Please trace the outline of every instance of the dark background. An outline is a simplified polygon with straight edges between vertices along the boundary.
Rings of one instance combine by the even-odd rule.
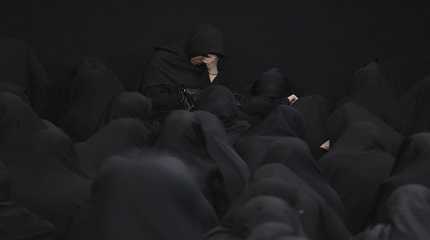
[[[288,77],[307,92],[315,92],[335,97],[345,94],[346,84],[353,78],[353,71],[375,58],[387,60],[403,57],[410,59],[419,59],[428,55],[430,47],[426,24],[428,9],[421,3],[402,1],[404,3],[373,1],[352,1],[348,2],[328,0],[270,1],[188,1],[99,0],[81,0],[67,1],[45,0],[41,1],[3,1],[0,5],[0,35],[23,39],[33,47],[47,70],[50,78],[56,81],[67,81],[73,65],[83,56],[100,56],[124,82],[131,91],[137,84],[145,63],[150,56],[153,45],[170,40],[182,35],[195,23],[212,23],[224,31],[230,68],[229,75],[234,89],[243,90],[265,69],[273,65],[281,67]],[[402,74],[394,72],[392,75],[405,81],[416,81],[419,76],[410,76],[405,69]],[[420,68],[429,69],[425,66]]]

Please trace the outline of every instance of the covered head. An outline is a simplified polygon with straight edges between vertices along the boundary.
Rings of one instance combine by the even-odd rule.
[[[291,87],[287,79],[278,68],[272,68],[262,73],[262,74],[257,81],[255,81],[252,87],[252,91],[253,95],[259,96],[279,98],[280,97],[284,97],[288,96],[291,92]]]
[[[199,25],[191,31],[188,38],[186,42],[185,51],[190,58],[198,56],[207,56],[208,54],[212,54],[216,55],[220,57],[224,56],[224,49],[223,36],[220,30],[213,26],[208,24]]]

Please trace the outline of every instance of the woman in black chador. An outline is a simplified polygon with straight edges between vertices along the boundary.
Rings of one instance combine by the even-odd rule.
[[[164,46],[159,46],[155,48],[155,52],[145,71],[144,78],[139,90],[146,96],[152,98],[153,102],[154,111],[159,112],[162,116],[174,109],[185,109],[189,110],[193,108],[195,95],[199,90],[207,87],[212,84],[216,84],[220,83],[222,74],[218,68],[220,59],[224,56],[223,37],[221,31],[210,25],[199,25],[184,41]]]

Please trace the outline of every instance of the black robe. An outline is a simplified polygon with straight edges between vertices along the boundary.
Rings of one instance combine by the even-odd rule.
[[[19,96],[30,104],[41,117],[46,117],[47,111],[47,102],[46,95],[50,84],[47,78],[46,73],[43,67],[36,57],[34,52],[28,45],[19,40],[0,38],[0,52],[2,53],[0,57],[0,91],[4,91],[12,93]]]
[[[221,121],[212,114],[204,111],[189,112],[181,110],[178,110],[171,113],[166,120],[156,144],[159,149],[165,150],[182,160],[190,170],[195,180],[199,185],[202,191],[215,208],[219,215],[223,215],[230,202],[236,198],[246,186],[249,178],[249,171],[246,164],[235,151],[229,142]]]
[[[80,211],[80,207],[89,197],[89,182],[70,169],[64,162],[69,162],[76,158],[72,141],[60,130],[40,120],[30,107],[18,97],[7,93],[0,93],[0,108],[2,112],[0,127],[0,158],[9,171],[12,198],[19,204],[53,223],[56,229],[56,236],[61,238],[65,235],[76,213]]]
[[[92,187],[92,195],[90,204],[86,211],[87,216],[74,225],[68,239],[73,240],[77,239],[86,240],[100,239],[109,240],[125,239],[130,240],[140,240],[144,239],[161,240],[181,239],[186,240],[201,240],[206,232],[217,225],[218,221],[215,211],[203,194],[193,178],[189,168],[179,159],[168,154],[151,151],[132,150],[123,155],[109,158],[103,166]]]
[[[262,167],[255,173],[252,181],[248,187],[237,201],[233,205],[229,212],[221,221],[221,225],[208,234],[208,239],[214,240],[221,239],[227,235],[227,239],[246,239],[257,234],[260,227],[273,222],[287,226],[288,231],[283,233],[286,239],[306,238],[313,239],[348,239],[351,235],[343,224],[341,219],[325,201],[291,170],[283,165],[274,163],[276,164],[268,164]]]
[[[210,53],[215,54],[220,57],[224,56],[223,38],[221,32],[212,26],[208,25],[201,25],[191,33],[186,40],[177,42],[169,45],[156,47],[151,60],[145,70],[144,78],[140,87],[140,91],[145,95],[152,98],[155,112],[163,112],[165,116],[169,111],[176,109],[185,109],[184,104],[180,92],[182,88],[195,89],[201,89],[205,88],[211,84],[209,77],[206,65],[197,66],[191,65],[190,58],[197,56],[205,56]],[[219,72],[212,84],[216,84],[222,82],[222,71],[219,67]]]
[[[76,141],[84,141],[96,132],[102,126],[109,111],[109,108],[112,102],[124,89],[123,85],[113,72],[97,59],[85,58],[77,67],[76,74],[72,80],[68,90],[70,106],[67,112],[60,121],[59,125]]]
[[[124,153],[132,149],[145,147],[149,145],[151,138],[151,132],[145,124],[139,120],[128,118],[119,119],[113,120],[98,132],[85,141],[75,144],[78,160],[71,164],[76,171],[88,178],[93,179],[96,177],[99,170],[107,159],[112,156]]]
[[[8,171],[5,165],[0,161],[0,238],[7,240],[19,239],[28,240],[34,239],[45,240],[49,240],[54,239],[55,228],[53,224],[30,211],[26,208],[24,208],[15,202],[11,195],[10,186],[10,180]]]

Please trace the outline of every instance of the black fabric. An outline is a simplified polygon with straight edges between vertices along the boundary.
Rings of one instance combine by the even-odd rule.
[[[390,177],[384,183],[383,189],[381,193],[381,201],[383,202],[394,190],[403,185],[410,184],[420,184],[430,188],[430,179],[428,175],[430,151],[430,133],[420,133],[411,136],[406,139],[399,157],[398,157]]]
[[[121,82],[110,69],[97,59],[89,58],[84,58],[76,68],[76,73],[69,87],[70,106],[67,112],[60,122],[60,126],[76,141],[83,141],[95,133],[103,124],[111,103],[115,97],[125,90]]]
[[[137,92],[123,92],[113,100],[111,105],[109,109],[109,112],[106,117],[105,122],[108,123],[113,120],[123,118],[132,118],[139,119],[146,122],[150,120],[152,113],[152,101],[148,98]]]
[[[327,121],[327,129],[329,138],[332,143],[335,143],[344,132],[348,128],[355,123],[362,122],[369,122],[376,125],[380,132],[379,137],[384,139],[379,143],[382,143],[383,150],[393,155],[393,156],[397,156],[400,147],[404,139],[404,137],[397,131],[383,121],[379,118],[371,113],[363,107],[351,102],[347,102],[341,106],[336,109],[330,116]]]
[[[80,173],[84,176],[92,179],[95,178],[99,170],[107,159],[113,155],[120,154],[134,148],[137,148],[147,146],[151,140],[151,133],[144,123],[136,119],[124,118],[112,121],[98,132],[84,142],[78,143],[75,145],[79,161],[75,164],[74,168],[78,169]]]
[[[47,113],[47,102],[46,95],[49,85],[45,70],[35,55],[34,51],[24,42],[19,40],[4,38],[0,38],[0,52],[2,53],[0,59],[0,91],[4,91],[12,93],[20,97],[31,104],[31,105],[39,115],[45,117]]]
[[[80,206],[89,198],[89,182],[79,176],[62,163],[68,159],[73,159],[73,144],[67,136],[59,133],[58,129],[47,126],[37,116],[26,103],[16,96],[5,93],[0,93],[1,115],[1,133],[0,156],[9,171],[12,197],[18,204],[27,208],[36,214],[52,222],[56,228],[57,237],[63,237]],[[10,127],[5,131],[4,126]]]
[[[421,185],[404,185],[393,192],[384,205],[383,212],[380,221],[390,226],[390,240],[411,239],[422,240],[430,238],[430,189]]]
[[[171,113],[166,120],[156,145],[159,149],[164,149],[178,157],[190,168],[194,178],[206,196],[216,208],[218,213],[221,214],[232,200],[236,198],[245,187],[248,181],[249,175],[248,168],[246,164],[229,144],[227,136],[220,120],[210,113],[202,111],[190,112],[178,110]]]
[[[260,78],[253,83],[251,87],[250,96],[238,95],[238,98],[241,104],[241,110],[247,114],[243,116],[245,120],[247,120],[254,125],[260,122],[264,119],[277,107],[282,104],[289,105],[289,101],[287,98],[292,92],[292,88],[287,78],[282,74],[278,68],[271,68],[261,74]]]
[[[401,116],[398,110],[399,104],[399,97],[395,95],[393,88],[389,83],[377,62],[372,62],[360,69],[355,73],[354,88],[352,95],[353,100],[365,108],[370,112],[381,118],[384,121],[398,130],[401,130]]]
[[[227,87],[219,85],[213,85],[201,91],[198,96],[196,103],[196,108],[200,110],[206,111],[211,113],[218,117],[223,123],[229,138],[230,143],[234,144],[240,137],[243,134],[250,128],[250,124],[246,121],[242,120],[239,120],[240,109],[239,108],[239,103],[232,92]]]
[[[280,136],[282,137],[287,136],[296,137],[304,139],[305,135],[305,125],[303,117],[300,112],[293,108],[289,106],[285,105],[279,105],[261,122],[255,125],[249,130],[248,135],[265,136]]]
[[[409,135],[421,132],[426,132],[430,131],[430,114],[428,110],[430,101],[430,96],[428,93],[430,89],[430,76],[428,76],[414,85],[400,98],[401,103],[400,108],[403,110],[401,111],[403,120],[402,124],[402,128],[405,133]]]
[[[224,221],[232,225],[232,230],[236,236],[242,237],[244,239],[253,234],[263,225],[271,223],[277,223],[286,226],[288,231],[286,232],[287,236],[303,236],[304,234],[302,224],[299,216],[299,212],[290,205],[290,203],[279,197],[267,195],[261,195],[259,196],[254,196],[248,200],[243,202],[243,204],[239,207],[234,208],[226,217]]]
[[[321,144],[328,140],[327,125],[327,120],[329,116],[330,111],[330,107],[328,101],[323,97],[319,95],[312,95],[310,96],[300,97],[297,102],[294,103],[293,107],[299,111],[303,117],[305,126],[305,135],[304,139],[308,144],[315,158],[319,159],[318,158],[325,152],[320,148]]]
[[[320,196],[316,193],[291,170],[283,165],[279,164],[268,164],[259,169],[255,174],[252,182],[237,201],[235,202],[230,211],[222,221],[222,226],[230,230],[231,233],[239,237],[245,238],[254,230],[255,222],[260,223],[267,221],[273,221],[288,223],[299,237],[301,230],[297,227],[302,225],[304,233],[311,239],[347,239],[351,236],[348,231],[337,214],[326,203]],[[244,208],[245,204],[253,199],[266,196],[273,197],[264,202],[268,203],[265,208],[254,207]],[[287,210],[280,205],[291,206],[292,210]],[[278,202],[280,207],[270,204],[270,202]],[[285,222],[285,216],[288,216],[287,221]],[[299,222],[297,222],[297,216],[299,216]]]
[[[119,239],[136,240],[146,239],[159,240],[181,239],[186,240],[201,240],[206,232],[217,225],[218,219],[212,207],[202,193],[192,177],[189,169],[181,160],[165,154],[142,152],[136,150],[121,156],[110,158],[101,170],[92,188],[92,200],[88,212],[88,218],[74,226],[69,239],[94,239],[115,240]]]
[[[350,126],[336,142],[332,143],[330,152],[323,156],[319,162],[324,174],[328,178],[331,185],[337,192],[345,205],[346,211],[346,219],[350,230],[354,233],[361,232],[368,222],[372,212],[377,203],[379,190],[385,179],[389,177],[391,170],[394,165],[395,159],[390,153],[385,152],[384,146],[386,139],[382,135],[383,133],[377,125],[369,122],[358,122]]]
[[[259,79],[253,83],[252,87],[251,92],[253,96],[259,96],[271,98],[276,99],[287,97],[292,93],[292,88],[287,78],[281,73],[280,69],[276,68],[272,68],[262,73]]]
[[[185,109],[181,103],[179,94],[180,88],[203,89],[211,84],[209,77],[206,65],[194,66],[190,61],[191,57],[198,53],[204,56],[210,53],[214,53],[220,56],[224,55],[222,36],[220,32],[210,25],[202,25],[196,29],[196,31],[191,33],[188,39],[164,46],[156,47],[151,60],[145,70],[144,78],[140,87],[140,91],[146,96],[152,98],[155,111],[169,111],[175,109]],[[223,73],[219,73],[212,83],[212,84],[221,83],[221,77]],[[219,65],[219,71],[221,70]]]
[[[355,240],[393,240],[414,239],[421,240],[428,239],[430,236],[429,226],[430,216],[430,189],[424,186],[417,184],[410,184],[401,186],[391,193],[384,203],[381,206],[379,210],[379,216],[377,220],[377,224],[368,228],[367,230],[353,238]]]
[[[32,239],[47,240],[54,239],[55,228],[52,224],[33,213],[27,209],[20,206],[11,198],[9,173],[5,165],[0,161],[0,238],[7,240],[19,239],[28,240]]]
[[[185,48],[185,52],[189,58],[197,56],[205,56],[208,54],[214,54],[221,57],[225,55],[223,40],[223,36],[219,29],[211,25],[207,24],[201,24],[191,31],[187,40]]]
[[[255,137],[249,137],[241,139],[236,145],[236,148],[238,152],[247,163],[253,173],[263,165],[273,163],[280,163],[292,170],[304,181],[323,197],[327,202],[340,216],[344,216],[344,207],[337,193],[328,185],[328,181],[323,176],[319,166],[313,157],[307,144],[303,141],[297,138],[287,137],[264,137],[259,136]]]

